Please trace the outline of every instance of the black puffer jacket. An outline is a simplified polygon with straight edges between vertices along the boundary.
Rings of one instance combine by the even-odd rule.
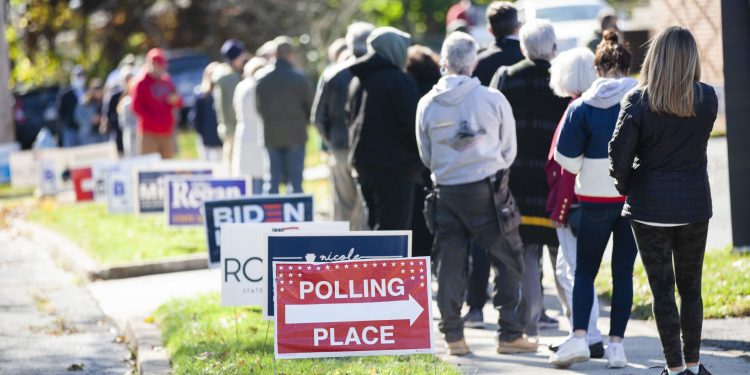
[[[360,58],[349,68],[354,77],[350,85],[349,102],[347,106],[349,116],[351,149],[350,154],[352,165],[359,171],[365,170],[386,173],[396,178],[404,178],[419,182],[423,168],[417,149],[415,128],[416,108],[419,98],[416,83],[397,67],[375,52]]]
[[[628,196],[622,213],[636,220],[651,222],[679,224],[706,221],[712,216],[712,203],[707,171],[707,144],[717,113],[718,106],[717,97],[712,87],[703,83],[696,83],[695,117],[678,117],[673,115],[653,113],[648,107],[648,94],[642,89],[635,90],[623,100],[616,128],[609,146],[610,175],[616,179],[616,187],[620,193]]]

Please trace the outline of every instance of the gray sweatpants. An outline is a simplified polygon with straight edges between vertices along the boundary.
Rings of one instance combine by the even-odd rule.
[[[458,341],[464,337],[461,311],[465,298],[467,274],[468,245],[470,238],[486,251],[492,265],[495,269],[495,288],[493,294],[493,304],[500,313],[499,321],[500,341],[512,341],[524,334],[524,326],[523,322],[526,312],[521,300],[522,294],[521,284],[524,266],[522,256],[523,249],[518,228],[501,229],[497,207],[508,201],[510,197],[506,176],[497,192],[487,180],[474,183],[452,186],[438,186],[435,216],[434,265],[438,283],[437,302],[441,314],[440,331],[444,333],[448,342]],[[517,209],[513,203],[513,209]]]
[[[352,175],[352,169],[348,162],[348,150],[333,150],[329,158],[329,166],[333,189],[333,219],[336,221],[349,221],[351,230],[367,230],[367,215],[365,206],[359,197],[356,183]]]

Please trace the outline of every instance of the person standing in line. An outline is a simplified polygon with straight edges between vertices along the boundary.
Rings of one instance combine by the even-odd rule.
[[[57,99],[56,106],[57,111],[59,144],[63,147],[74,147],[80,144],[78,133],[79,129],[79,125],[75,117],[75,112],[81,97],[85,94],[86,88],[86,76],[82,67],[78,65],[72,69],[70,86],[68,89],[62,90]]]
[[[612,262],[612,277],[613,293],[611,310],[609,340],[606,350],[609,368],[620,368],[628,366],[623,341],[632,306],[633,294],[632,273],[637,252],[634,238],[627,219],[620,215],[625,199],[615,188],[608,174],[607,146],[614,130],[620,110],[620,102],[637,84],[636,80],[627,76],[632,56],[620,42],[616,32],[607,30],[597,49],[595,63],[598,78],[589,89],[570,105],[561,131],[554,158],[565,170],[577,175],[575,191],[581,207],[580,226],[578,230],[575,280],[573,288],[573,336],[559,347],[548,361],[556,367],[569,367],[572,363],[585,361],[590,358],[590,351],[586,339],[595,292],[593,285],[611,234],[613,239]]]
[[[346,107],[349,85],[352,79],[352,74],[349,67],[354,61],[367,53],[367,39],[374,28],[372,24],[361,22],[356,22],[348,26],[345,38],[347,51],[349,57],[345,60],[333,65],[322,74],[312,109],[311,120],[315,125],[330,153],[328,158],[333,189],[333,219],[339,221],[349,221],[352,230],[362,230],[367,229],[367,216],[364,204],[360,201],[356,182],[352,176],[352,170],[348,156],[350,150],[349,133],[349,120],[346,113]]]
[[[368,211],[368,226],[374,230],[409,230],[412,226],[412,216],[416,186],[421,182],[424,166],[420,160],[414,130],[414,122],[417,103],[419,99],[416,83],[404,72],[411,35],[391,27],[381,27],[374,30],[367,39],[369,53],[358,60],[349,68],[354,77],[350,85],[347,111],[350,125],[350,159],[357,176],[361,194]]]
[[[167,73],[167,61],[163,51],[158,48],[153,48],[147,53],[145,66],[141,74],[134,79],[134,83],[130,93],[133,111],[137,117],[137,134],[138,154],[146,154],[158,152],[164,160],[174,158],[176,151],[176,146],[173,135],[175,126],[175,112],[182,106],[182,99],[176,91],[175,87]]]
[[[405,69],[408,75],[414,79],[417,84],[420,98],[426,95],[437,83],[441,77],[440,57],[428,47],[421,45],[414,45],[407,48],[407,61]],[[429,169],[425,168],[422,174],[422,182],[416,186],[412,217],[412,256],[431,256],[434,238],[426,224],[423,213],[424,202],[433,186]]]
[[[665,29],[651,41],[641,72],[639,86],[624,99],[614,134],[609,144],[610,175],[615,178],[617,190],[627,198],[622,212],[630,221],[653,295],[653,310],[667,365],[661,375],[711,375],[699,359],[703,314],[701,279],[709,221],[712,215],[712,201],[707,170],[707,143],[717,115],[718,103],[715,89],[699,81],[701,72],[699,54],[694,38],[688,29],[676,26]],[[678,312],[675,300],[675,283],[680,297],[681,306]]]
[[[495,38],[495,43],[479,54],[476,68],[473,73],[483,85],[489,86],[493,76],[500,67],[513,65],[524,59],[518,36],[520,25],[518,18],[518,11],[512,3],[505,1],[495,1],[488,6],[486,14],[488,27]],[[470,247],[470,254],[469,279],[466,302],[470,310],[463,317],[466,327],[477,328],[484,328],[484,318],[482,310],[488,299],[488,282],[490,275],[490,262],[484,250],[472,243]]]
[[[450,355],[462,355],[470,352],[463,333],[464,324],[460,313],[464,298],[469,240],[473,239],[481,248],[486,249],[496,271],[495,306],[500,312],[497,352],[503,354],[535,352],[538,345],[524,336],[524,306],[521,301],[521,281],[523,273],[522,244],[519,232],[520,214],[508,186],[509,175],[508,170],[516,155],[515,123],[510,104],[499,91],[482,86],[478,78],[470,76],[477,60],[477,45],[470,35],[460,32],[454,32],[446,38],[441,52],[443,69],[447,73],[430,92],[420,100],[417,111],[416,128],[420,156],[424,164],[431,170],[436,189],[434,201],[426,201],[426,207],[434,209],[434,219],[430,223],[435,232],[434,267],[438,282],[437,300],[441,316],[439,327],[445,337]]]
[[[552,141],[557,124],[568,106],[569,99],[557,97],[549,87],[550,73],[550,62],[556,55],[556,38],[553,26],[548,20],[535,20],[524,25],[520,30],[521,48],[526,58],[520,62],[509,67],[500,67],[493,77],[490,86],[501,90],[511,104],[516,122],[518,149],[518,155],[511,169],[510,189],[514,193],[523,216],[520,231],[524,246],[525,271],[523,285],[523,300],[527,305],[528,309],[526,334],[530,336],[538,336],[539,323],[543,312],[543,299],[540,267],[543,248],[545,244],[554,254],[558,245],[557,236],[546,209],[546,201],[549,194],[544,166],[547,162],[548,148]]]
[[[224,61],[215,67],[212,74],[214,107],[218,124],[218,133],[223,143],[222,152],[222,163],[226,172],[229,172],[232,162],[231,158],[233,154],[232,148],[234,144],[234,137],[237,121],[236,115],[233,104],[234,93],[237,86],[241,80],[241,74],[245,63],[248,57],[245,46],[241,41],[234,39],[229,39],[223,43],[220,50]]]
[[[132,108],[132,98],[130,94],[134,81],[133,71],[121,76],[124,81],[123,86],[124,90],[117,104],[118,125],[122,128],[123,154],[126,157],[132,157],[138,155],[137,146],[137,118]]]
[[[597,16],[600,26],[599,30],[594,30],[586,45],[592,52],[596,52],[598,46],[603,37],[603,33],[608,30],[612,30],[619,33],[618,22],[618,18],[615,10],[607,6],[600,10]]]
[[[276,50],[274,61],[256,73],[256,103],[258,112],[261,116],[264,137],[263,142],[268,160],[264,193],[279,194],[279,185],[285,177],[287,193],[301,193],[305,154],[305,146],[312,102],[312,89],[308,80],[304,73],[293,65],[295,54],[290,38],[282,36],[275,39]]]
[[[97,78],[90,81],[88,89],[81,99],[75,110],[75,119],[79,126],[78,131],[78,138],[81,145],[87,145],[104,141],[104,137],[99,132],[102,119],[103,84],[101,80]]]
[[[564,315],[569,321],[569,338],[573,335],[572,312],[573,308],[573,289],[576,266],[577,243],[576,234],[580,221],[580,208],[574,190],[576,176],[563,168],[553,159],[558,141],[566,116],[564,114],[559,123],[549,150],[547,164],[545,168],[549,189],[549,194],[546,207],[555,226],[560,244],[555,269],[558,293]],[[579,47],[561,53],[552,63],[550,70],[550,86],[558,97],[569,97],[574,100],[590,87],[596,78],[594,63],[595,55],[585,47]],[[590,352],[591,358],[603,358],[604,348],[600,331],[597,326],[599,315],[598,299],[595,294],[586,337]],[[557,351],[560,346],[552,345],[549,350]]]
[[[211,62],[204,69],[201,83],[195,87],[195,104],[189,114],[190,119],[200,138],[197,144],[198,154],[200,160],[211,162],[221,162],[222,158],[223,144],[218,133],[218,122],[214,104],[213,91],[214,84],[212,80],[213,72],[219,63],[215,62]]]
[[[265,169],[265,157],[259,141],[260,131],[263,127],[256,106],[256,81],[253,75],[267,64],[267,60],[261,57],[252,57],[245,65],[243,73],[244,79],[236,87],[234,101],[234,106],[237,117],[237,128],[235,134],[231,170],[231,175],[236,177],[249,176],[252,182],[252,195],[259,195],[263,193],[263,176]]]

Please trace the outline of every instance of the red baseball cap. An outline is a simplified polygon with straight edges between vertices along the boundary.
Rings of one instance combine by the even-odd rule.
[[[147,61],[163,67],[167,65],[167,61],[163,50],[159,48],[153,48],[146,54],[146,59]]]

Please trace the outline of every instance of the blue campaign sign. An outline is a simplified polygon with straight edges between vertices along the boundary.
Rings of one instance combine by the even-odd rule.
[[[167,221],[169,226],[199,226],[203,224],[204,218],[202,211],[203,201],[237,198],[246,196],[248,183],[245,178],[207,178],[196,176],[194,177],[170,177],[167,181],[167,190],[166,201]]]
[[[205,224],[207,235],[207,244],[209,267],[216,267],[220,265],[221,254],[220,247],[220,228],[222,224],[232,223],[293,222],[313,221],[313,197],[309,195],[293,194],[291,195],[271,195],[209,201],[204,201]]]
[[[411,231],[359,231],[357,232],[325,233],[314,234],[301,232],[272,233],[267,235],[266,252],[266,269],[264,275],[266,282],[266,296],[263,307],[264,318],[271,320],[274,316],[274,287],[273,272],[274,262],[297,262],[320,263],[355,260],[381,260],[407,257],[411,256]]]
[[[165,180],[168,176],[187,175],[196,175],[211,176],[214,170],[210,167],[184,167],[180,168],[176,167],[168,167],[166,168],[149,168],[136,170],[134,174],[136,213],[142,214],[147,213],[160,213],[165,211]]]

